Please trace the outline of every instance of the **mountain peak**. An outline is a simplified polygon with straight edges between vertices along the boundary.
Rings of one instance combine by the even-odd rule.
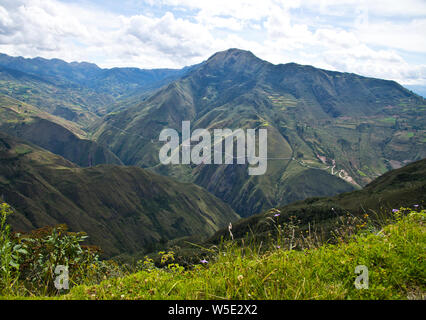
[[[211,61],[220,60],[228,60],[237,58],[240,59],[250,59],[261,60],[255,56],[251,51],[244,50],[236,48],[231,48],[223,51],[220,51],[212,55],[207,61],[207,62]]]
[[[269,63],[255,56],[252,52],[240,49],[234,48],[230,48],[230,49],[223,51],[218,52],[211,56],[208,60],[203,63],[202,68],[204,70],[214,70],[219,71],[219,70],[235,72],[239,73],[244,71],[244,73],[253,71],[258,69]]]

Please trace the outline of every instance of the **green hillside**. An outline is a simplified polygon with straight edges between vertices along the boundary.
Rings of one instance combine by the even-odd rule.
[[[364,77],[353,74],[334,72],[296,64],[274,65],[258,58],[248,51],[232,49],[216,54],[181,78],[162,88],[140,103],[119,112],[110,113],[97,123],[93,139],[110,148],[125,164],[150,168],[156,172],[184,181],[195,182],[227,202],[241,215],[246,216],[311,196],[325,196],[358,189],[389,170],[426,157],[424,120],[426,103],[423,98],[412,93],[395,82]],[[182,120],[191,120],[191,129],[204,128],[210,130],[217,128],[243,129],[254,128],[268,129],[268,170],[264,176],[248,176],[246,167],[239,165],[164,166],[159,164],[158,152],[162,144],[157,141],[162,128],[172,128],[180,132]]]
[[[230,49],[215,54],[202,63],[181,69],[100,68],[94,64],[40,58],[30,59],[0,55],[0,299],[31,298],[82,299],[425,299],[425,246],[426,156],[425,99],[404,88],[396,82],[325,70],[293,63],[275,65],[258,58],[248,51]],[[159,162],[160,132],[166,128],[176,129],[182,139],[182,121],[191,121],[191,131],[198,129],[265,129],[268,133],[267,172],[263,175],[248,175],[249,164],[186,164],[164,165]],[[69,266],[71,290],[63,291],[54,285],[54,271],[57,265]],[[363,291],[355,287],[356,267],[361,265],[369,269],[369,289]]]
[[[166,299],[171,300],[209,299],[218,300],[334,300],[383,299],[387,300],[400,299],[425,299],[426,272],[424,264],[424,246],[426,242],[424,221],[426,212],[411,211],[405,218],[401,218],[375,232],[363,232],[348,241],[335,245],[325,245],[302,251],[289,250],[275,247],[261,254],[254,248],[248,246],[243,248],[232,246],[222,248],[212,260],[199,264],[191,270],[185,270],[170,262],[167,269],[147,269],[121,278],[109,279],[94,286],[80,286],[73,288],[69,294],[59,297],[60,299],[99,300],[105,299],[112,300]],[[368,268],[368,289],[357,289],[354,284],[358,275],[355,271],[359,264]]]
[[[100,115],[113,110],[123,108],[129,100],[142,99],[147,93],[160,87],[182,76],[192,69],[190,67],[179,69],[157,69],[147,70],[135,68],[119,68],[103,69],[92,63],[82,62],[76,62],[68,63],[59,59],[54,59],[13,57],[0,53],[0,92],[38,107],[43,110],[83,125],[88,126]]]
[[[240,238],[242,225],[238,221],[227,233],[233,232],[234,237],[223,239],[216,245],[197,245],[199,259],[189,266],[182,266],[179,260],[181,252],[170,249],[157,253],[161,259],[160,266],[147,256],[132,266],[119,265],[110,261],[100,261],[78,254],[83,259],[79,268],[73,267],[70,277],[77,280],[68,291],[46,291],[51,284],[51,280],[45,283],[20,276],[40,267],[36,264],[26,268],[24,261],[34,261],[27,253],[33,245],[25,245],[25,234],[19,243],[24,245],[16,260],[20,265],[15,282],[3,278],[0,284],[0,298],[5,299],[125,300],[211,300],[323,300],[394,299],[425,300],[426,276],[424,247],[426,243],[424,197],[426,159],[386,174],[373,182],[363,190],[341,195],[341,199],[363,199],[374,208],[382,204],[382,199],[386,199],[388,204],[421,202],[392,210],[382,207],[375,212],[384,214],[382,218],[364,213],[360,218],[356,209],[334,226],[336,232],[329,240],[321,239],[321,230],[314,228],[315,219],[310,218],[311,228],[301,231],[289,215],[298,214],[289,206],[267,212],[267,219],[259,224],[274,226],[260,231],[252,222],[255,237],[265,235],[264,241],[256,242],[248,237]],[[2,141],[9,151],[9,161],[23,154],[32,154],[22,149],[29,146],[17,143],[12,146],[3,136]],[[296,203],[300,213],[309,213],[309,203],[314,210],[317,202],[329,203],[333,198],[322,198]],[[44,151],[38,161],[52,165],[53,159],[58,167],[66,168],[67,163],[48,156]],[[360,265],[367,274],[368,279],[357,282]],[[66,238],[63,234],[54,241],[55,245],[61,247]],[[43,250],[56,256],[56,247],[52,246]],[[1,209],[2,218],[7,210],[7,205],[2,203]],[[42,232],[34,232],[33,239],[40,239]],[[254,221],[259,216],[253,216],[240,222]],[[327,220],[321,212],[316,212],[317,218]],[[42,260],[44,266],[51,267],[51,262]],[[69,234],[67,242],[71,241],[75,235]],[[357,288],[356,283],[361,284],[363,288]],[[294,216],[303,220],[305,216]],[[5,234],[3,222],[1,232]]]
[[[39,148],[1,133],[0,138],[0,193],[4,201],[8,202],[16,211],[10,221],[15,231],[27,231],[48,225],[67,224],[73,232],[83,230],[90,234],[89,243],[100,246],[104,252],[104,256],[112,256],[124,253],[142,252],[170,239],[192,236],[199,238],[208,237],[220,228],[240,218],[230,207],[198,186],[191,184],[182,184],[139,168],[104,165],[88,168],[80,168],[61,157]]]
[[[86,135],[76,123],[64,119],[50,114],[23,102],[4,95],[0,94],[0,130],[7,133],[35,144],[43,148],[61,156],[83,167],[92,166],[99,164],[122,164],[122,162],[110,151],[105,147],[99,145],[95,142],[84,138]]]
[[[235,239],[242,239],[249,235],[261,240],[267,238],[270,233],[276,233],[275,223],[271,223],[271,216],[277,223],[293,223],[297,221],[302,231],[306,231],[310,227],[315,227],[323,232],[323,237],[326,241],[330,237],[336,222],[347,217],[348,213],[353,216],[360,217],[366,214],[372,219],[379,221],[387,218],[394,208],[405,207],[411,207],[415,205],[424,206],[426,202],[426,158],[399,169],[389,171],[366,186],[361,190],[340,194],[334,197],[312,198],[300,201],[240,220],[234,224],[232,232]],[[224,228],[216,233],[207,243],[219,243],[222,238],[229,238],[229,231]]]
[[[34,106],[44,111],[67,120],[75,122],[82,126],[88,126],[99,117],[93,111],[94,106],[109,104],[113,102],[111,99],[102,95],[97,95],[86,88],[71,86],[62,86],[53,80],[49,81],[35,75],[31,75],[20,71],[3,67],[0,62],[0,93],[11,97]]]

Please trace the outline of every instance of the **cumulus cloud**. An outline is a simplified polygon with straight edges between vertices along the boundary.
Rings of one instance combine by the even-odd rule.
[[[217,51],[233,47],[250,50],[261,58],[275,63],[296,62],[341,71],[360,73],[364,75],[392,79],[409,84],[426,84],[426,64],[424,60],[426,49],[426,3],[421,0],[394,1],[326,0],[285,1],[269,0],[258,1],[244,0],[218,0],[214,1],[182,0],[138,1],[139,10],[128,13],[116,8],[120,5],[125,6],[127,2],[103,7],[83,0],[73,3],[56,0],[1,0],[0,5],[0,52],[28,57],[41,56],[48,58],[61,58],[68,61],[92,61],[104,67],[123,66],[132,66],[144,68],[179,67],[200,62]]]

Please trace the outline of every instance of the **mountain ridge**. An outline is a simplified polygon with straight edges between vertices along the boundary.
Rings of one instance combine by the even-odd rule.
[[[0,130],[18,138],[24,139],[56,154],[60,155],[78,165],[84,167],[105,163],[116,164],[123,164],[109,149],[91,140],[85,139],[85,132],[78,126],[71,122],[42,111],[35,107],[4,95],[0,93]]]
[[[179,183],[140,168],[111,165],[103,165],[87,168],[81,168],[59,156],[28,143],[0,132],[0,192],[2,199],[11,205],[15,211],[9,221],[15,231],[27,231],[47,226],[67,223],[71,231],[86,231],[90,236],[89,243],[99,246],[103,251],[103,257],[110,257],[122,254],[131,254],[149,251],[160,243],[180,237],[192,237],[201,238],[209,236],[220,227],[240,218],[230,207],[200,187],[192,184]]]
[[[108,73],[120,71],[111,78],[98,78],[103,84],[119,95],[118,101],[111,95],[91,95],[87,87],[81,96],[72,86],[63,91],[32,78],[23,84],[13,78],[9,81],[5,74],[5,94],[26,99],[37,107],[42,103],[45,111],[77,123],[85,132],[85,136],[112,152],[124,165],[138,166],[181,181],[196,183],[223,199],[242,215],[250,215],[272,207],[311,196],[325,196],[360,188],[388,170],[426,157],[426,133],[423,121],[426,103],[424,99],[412,93],[395,82],[290,63],[276,65],[263,60],[248,51],[234,48],[216,53],[202,63],[187,68],[176,75],[177,79],[164,77],[160,88],[147,91],[131,88],[136,68],[108,69]],[[181,122],[190,119],[192,129],[204,128],[210,130],[218,128],[266,129],[268,133],[268,172],[262,177],[247,176],[247,166],[228,165],[164,166],[158,162],[158,152],[161,144],[157,139],[162,128],[171,128],[181,132]],[[83,63],[69,64],[60,60],[36,59],[44,64],[52,62],[50,74],[61,73],[62,67],[78,69],[72,77],[78,78],[80,71],[88,68],[87,78],[96,78],[97,66]],[[90,163],[87,153],[78,164]],[[65,105],[52,98],[60,94]],[[77,154],[66,157],[74,160],[82,158]],[[49,141],[48,149],[57,152]],[[128,93],[118,92],[125,87]],[[117,86],[123,78],[127,81]],[[27,64],[35,60],[26,59]]]
[[[91,121],[82,119],[74,120],[84,126],[88,126],[92,122],[100,115],[110,112],[126,104],[126,100],[142,99],[150,92],[178,78],[191,70],[194,66],[185,67],[180,69],[155,69],[121,68],[117,67],[108,69],[100,68],[96,64],[85,62],[73,62],[69,63],[60,59],[31,58],[13,57],[0,53],[0,68],[6,69],[22,76],[43,82],[43,87],[27,81],[23,85],[15,82],[2,84],[9,89],[8,94],[16,98],[32,104],[44,110],[53,113],[56,107],[65,108],[66,113],[62,113],[60,109],[57,115],[66,117],[67,113],[74,112],[85,113],[85,117]],[[44,102],[38,99],[40,94],[44,94]],[[62,95],[61,99],[54,99],[57,93]],[[17,87],[21,90],[17,92],[9,90]],[[46,100],[51,100],[46,106]],[[33,89],[28,92],[27,88]],[[35,95],[32,91],[36,91]]]
[[[98,128],[94,128],[93,139],[107,146],[127,165],[134,165],[150,168],[156,172],[182,180],[196,182],[219,197],[227,189],[228,201],[237,212],[248,215],[291,200],[284,195],[288,192],[290,178],[311,167],[328,167],[329,179],[338,172],[343,183],[348,183],[348,189],[364,185],[397,164],[426,157],[424,142],[424,125],[421,120],[425,111],[426,101],[393,81],[364,77],[353,74],[319,69],[294,63],[275,65],[257,58],[250,52],[237,49],[230,49],[215,54],[183,77],[161,88],[145,100],[116,113],[105,116]],[[232,182],[227,178],[234,169],[202,165],[198,167],[164,166],[158,164],[158,144],[153,143],[163,128],[172,128],[179,132],[183,120],[190,120],[192,129],[201,128],[211,129],[220,128],[264,128],[268,130],[268,157],[283,160],[268,161],[268,174],[262,177],[247,177],[240,169]],[[337,193],[345,190],[324,188],[326,192]],[[309,189],[307,184],[295,189]]]
[[[316,226],[318,232],[326,233],[335,228],[336,221],[348,215],[352,217],[369,216],[374,220],[384,219],[391,214],[393,209],[411,208],[415,205],[419,208],[426,206],[426,158],[400,168],[389,171],[377,178],[360,190],[344,193],[331,197],[316,197],[294,202],[285,206],[279,206],[271,210],[242,219],[233,224],[232,232],[235,239],[240,240],[248,236],[252,236],[260,240],[268,237],[268,234],[276,232],[276,223],[270,223],[271,217],[281,224],[290,223],[298,220],[301,228],[305,230],[310,226]],[[224,238],[229,238],[229,230],[224,228],[216,232],[206,243],[219,243]],[[332,231],[328,237],[333,238]]]

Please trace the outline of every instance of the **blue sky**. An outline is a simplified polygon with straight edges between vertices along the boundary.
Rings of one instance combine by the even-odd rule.
[[[274,63],[294,62],[337,71],[352,72],[368,76],[395,80],[403,84],[426,86],[426,0],[378,0],[374,1],[350,0],[291,0],[287,1],[219,0],[213,1],[191,0],[126,0],[122,1],[104,0],[0,0],[0,52],[16,56],[58,58],[68,61],[87,61],[95,63],[102,67],[127,66],[146,68],[170,67],[177,68],[201,62],[216,52],[233,47],[249,50],[261,58]]]

